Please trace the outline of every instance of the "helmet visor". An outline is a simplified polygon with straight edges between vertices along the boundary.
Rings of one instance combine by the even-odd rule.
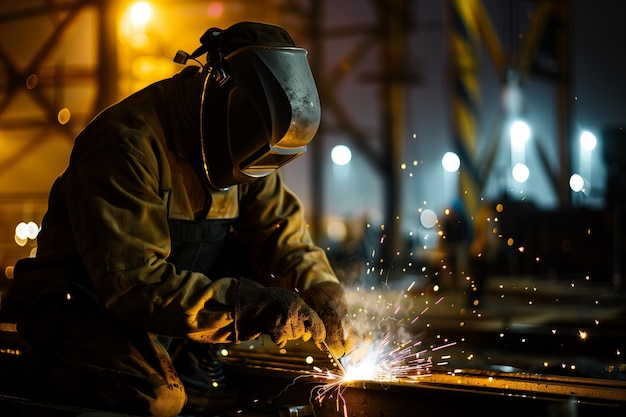
[[[225,58],[227,68],[234,81],[234,87],[229,96],[228,111],[228,138],[230,155],[235,175],[254,178],[264,176],[275,170],[306,151],[306,145],[312,140],[318,129],[321,115],[318,93],[306,57],[307,51],[301,48],[289,47],[274,48],[253,46],[239,49]]]

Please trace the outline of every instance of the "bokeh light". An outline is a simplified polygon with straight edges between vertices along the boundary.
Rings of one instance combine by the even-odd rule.
[[[569,185],[571,190],[575,192],[580,192],[584,187],[584,179],[581,175],[577,174],[572,174],[569,180]]]
[[[430,209],[426,209],[421,212],[420,217],[420,222],[422,226],[429,229],[435,226],[437,222],[437,217],[436,213],[432,210]]]
[[[588,131],[583,131],[580,137],[580,144],[583,149],[591,151],[595,148],[597,144],[597,140],[595,135],[592,133]]]
[[[39,226],[33,220],[27,223],[22,221],[18,223],[15,229],[14,239],[17,245],[22,247],[26,245],[29,239],[32,240],[36,239],[39,232]]]
[[[31,74],[27,77],[26,82],[26,87],[30,90],[34,89],[38,84],[39,80],[37,75],[35,74]]]
[[[69,109],[67,108],[63,108],[58,112],[57,116],[58,122],[62,125],[68,124],[71,118],[71,113]]]
[[[13,279],[14,277],[14,266],[10,265],[12,266],[9,266],[5,267],[4,273],[6,278],[9,279]]]
[[[207,10],[207,16],[211,18],[217,18],[221,17],[224,12],[224,3],[222,2],[212,2],[208,5]]]
[[[516,163],[512,170],[512,175],[515,181],[519,183],[525,183],[528,179],[530,174],[529,169],[526,165],[521,163]]]
[[[343,221],[337,220],[330,222],[327,227],[327,234],[330,239],[337,242],[340,242],[345,240],[347,236],[348,232],[346,224]]]
[[[511,143],[517,146],[522,145],[528,141],[531,135],[531,131],[529,125],[525,122],[520,120],[516,120],[518,121],[513,122],[510,129],[510,133]]]
[[[130,13],[131,21],[134,26],[142,26],[146,24],[150,19],[152,15],[152,8],[149,3],[144,1],[140,1],[132,5],[130,9]]]
[[[456,153],[452,152],[446,152],[443,156],[441,162],[444,169],[449,172],[455,172],[459,170],[460,166],[460,158]]]
[[[350,148],[344,145],[336,145],[331,151],[331,158],[334,164],[342,166],[346,165],[351,162],[352,154]]]

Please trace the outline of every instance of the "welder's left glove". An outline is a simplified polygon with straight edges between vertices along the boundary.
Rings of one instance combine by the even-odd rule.
[[[341,357],[352,350],[354,346],[354,333],[348,324],[347,307],[343,286],[335,282],[321,282],[302,292],[302,298],[318,315],[324,323],[326,330],[326,335],[325,342],[336,357]]]

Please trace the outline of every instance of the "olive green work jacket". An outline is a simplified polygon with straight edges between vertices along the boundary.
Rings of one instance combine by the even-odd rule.
[[[211,189],[204,178],[198,156],[199,139],[196,127],[198,122],[185,110],[198,104],[196,96],[188,97],[196,88],[193,71],[184,71],[170,79],[156,83],[103,111],[77,136],[68,166],[51,187],[48,209],[42,222],[36,258],[18,261],[15,270],[16,294],[22,293],[22,299],[37,300],[47,293],[64,292],[75,283],[86,283],[104,309],[117,319],[132,327],[157,334],[215,343],[239,342],[234,314],[238,280],[234,277],[208,276],[193,270],[178,270],[168,261],[171,245],[168,223],[172,220],[233,219],[229,234],[251,248],[251,262],[262,284],[302,291],[319,282],[337,280],[323,250],[313,244],[306,226],[301,202],[284,184],[278,172],[252,182],[222,191]],[[33,301],[31,321],[45,320],[45,311]]]

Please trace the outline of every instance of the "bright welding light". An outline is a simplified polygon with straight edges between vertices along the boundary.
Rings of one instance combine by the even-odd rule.
[[[346,372],[341,379],[345,382],[350,381],[390,381],[395,379],[401,374],[405,367],[394,360],[392,355],[379,346],[369,345],[364,345],[365,352],[355,352],[358,359],[354,359],[354,354],[348,357],[344,358],[344,365]]]

